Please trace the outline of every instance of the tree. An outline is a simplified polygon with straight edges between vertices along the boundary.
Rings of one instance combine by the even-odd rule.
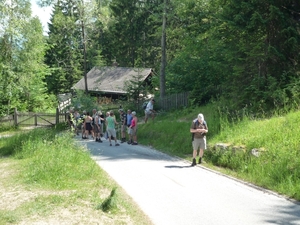
[[[62,0],[55,4],[53,14],[50,20],[48,38],[47,40],[49,47],[46,54],[46,63],[51,69],[51,75],[46,78],[49,92],[56,95],[60,93],[68,93],[76,82],[81,79],[83,72],[83,55],[81,51],[82,45],[82,32],[80,24],[75,23],[80,20],[78,9],[78,5],[73,0]]]
[[[1,99],[0,114],[4,113],[8,114],[12,109],[16,107],[20,110],[33,110],[44,109],[52,103],[52,100],[46,101],[44,100],[49,97],[45,91],[45,83],[43,83],[43,78],[48,72],[47,66],[43,63],[43,59],[45,50],[45,45],[41,22],[36,18],[31,18],[30,1],[10,0],[12,1],[5,1],[0,3],[1,17],[0,48],[1,53],[0,56],[0,75],[1,79],[0,86],[1,88],[0,93]]]

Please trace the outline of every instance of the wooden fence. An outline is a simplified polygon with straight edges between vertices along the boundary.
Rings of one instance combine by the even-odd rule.
[[[0,124],[10,126],[53,126],[61,122],[66,122],[67,120],[68,114],[66,113],[60,113],[58,108],[57,107],[56,113],[41,113],[25,112],[27,113],[22,112],[18,112],[15,108],[14,113],[3,118],[0,118]]]
[[[158,108],[165,110],[177,109],[179,108],[188,106],[188,92],[184,92],[186,93],[173,94],[165,97],[161,99],[157,98],[155,104],[156,105],[160,107]]]

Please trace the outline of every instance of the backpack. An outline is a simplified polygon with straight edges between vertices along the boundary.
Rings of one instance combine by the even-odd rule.
[[[143,109],[145,110],[147,106],[148,102],[144,102],[142,106]]]
[[[196,128],[199,124],[199,122],[197,118],[193,120],[194,125],[194,129],[196,129]],[[206,121],[203,121],[203,124],[207,130],[207,126]],[[192,142],[194,139],[194,133],[192,133]]]

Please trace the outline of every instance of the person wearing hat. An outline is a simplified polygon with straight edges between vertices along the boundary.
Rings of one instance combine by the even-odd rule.
[[[193,158],[191,166],[195,166],[196,164],[196,159],[198,150],[199,148],[199,159],[198,163],[200,164],[202,161],[203,154],[205,149],[206,149],[206,134],[208,131],[208,129],[206,121],[204,119],[203,113],[202,115],[201,112],[195,120],[194,119],[191,126],[190,131],[192,134],[192,140],[193,154]]]
[[[155,114],[155,109],[154,111],[153,106],[155,102],[156,101],[152,98],[147,105],[145,111],[145,122],[146,124],[148,119],[151,115],[152,119],[153,120],[154,120]]]

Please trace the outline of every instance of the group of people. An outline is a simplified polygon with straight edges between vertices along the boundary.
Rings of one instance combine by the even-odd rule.
[[[104,142],[100,139],[103,137],[109,140],[110,147],[112,146],[112,142],[115,141],[115,146],[119,146],[117,139],[117,135],[116,126],[119,124],[113,111],[108,111],[104,117],[103,112],[93,109],[91,115],[88,111],[83,111],[81,116],[77,110],[70,109],[68,116],[68,123],[72,130],[78,135],[81,128],[82,134],[82,139],[89,139],[89,134],[97,142]],[[119,111],[121,118],[121,143],[126,142],[126,137],[128,134],[128,144],[137,145],[137,127],[138,119],[135,111],[127,110],[126,114],[123,109],[120,108]]]
[[[68,116],[68,122],[77,135],[79,134],[78,131],[80,125],[82,132],[82,139],[88,139],[90,133],[96,142],[102,142],[101,137],[104,137],[104,123],[106,126],[105,138],[109,139],[110,146],[112,146],[112,141],[115,141],[115,146],[120,146],[117,140],[116,131],[116,127],[119,123],[117,121],[113,111],[108,111],[105,118],[102,112],[95,109],[93,109],[91,116],[89,112],[83,111],[83,115],[80,115],[78,111],[71,109]],[[193,155],[191,167],[197,165],[196,158],[199,154],[198,164],[202,162],[203,153],[206,148],[206,135],[208,131],[208,127],[203,115],[200,113],[194,121],[193,119],[190,129],[191,134],[192,132],[192,141]],[[128,109],[126,114],[123,108],[119,109],[121,124],[121,143],[125,143],[128,136],[127,144],[137,145],[137,135],[138,119],[135,111]],[[156,100],[152,99],[148,103],[145,110],[145,117],[144,121],[147,122],[148,118],[152,117],[154,120],[155,112],[153,106]]]

